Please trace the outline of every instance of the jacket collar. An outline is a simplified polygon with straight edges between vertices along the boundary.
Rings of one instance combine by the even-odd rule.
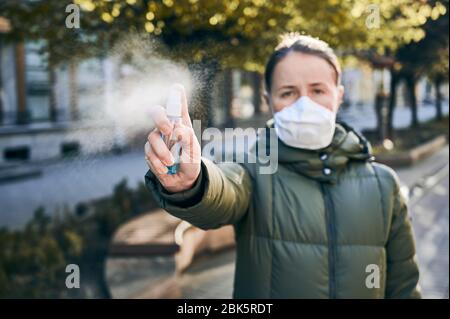
[[[329,146],[318,150],[309,150],[290,147],[278,139],[278,160],[280,164],[298,173],[319,181],[336,182],[338,176],[350,161],[372,161],[373,157],[370,143],[360,134],[344,122],[337,122],[332,141]],[[269,129],[274,127],[274,120],[270,119],[266,125]]]

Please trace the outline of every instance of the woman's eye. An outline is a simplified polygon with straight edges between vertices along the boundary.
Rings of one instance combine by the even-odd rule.
[[[313,93],[317,95],[325,93],[324,92],[324,91],[320,89],[317,89],[313,90]]]
[[[286,91],[288,92],[283,92],[281,95],[282,98],[288,97],[293,93],[290,91]]]

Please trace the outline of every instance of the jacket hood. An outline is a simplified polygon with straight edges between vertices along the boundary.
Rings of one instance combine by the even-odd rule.
[[[335,182],[339,174],[347,165],[351,161],[373,161],[372,149],[370,143],[360,134],[344,122],[337,122],[335,131],[330,145],[324,148],[317,150],[310,150],[291,147],[285,144],[278,138],[278,163],[301,174],[320,181]],[[270,119],[265,125],[269,128],[274,128],[274,120]]]

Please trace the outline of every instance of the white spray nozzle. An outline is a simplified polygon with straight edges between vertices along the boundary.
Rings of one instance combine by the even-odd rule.
[[[168,99],[167,98],[166,110],[167,116],[176,117],[181,117],[181,107],[182,109],[181,100],[181,92],[180,85],[174,85],[170,87]]]

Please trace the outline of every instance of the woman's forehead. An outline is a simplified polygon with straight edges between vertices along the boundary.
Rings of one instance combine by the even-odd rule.
[[[335,72],[332,66],[323,58],[309,54],[297,52],[290,52],[282,59],[276,65],[273,75],[273,84],[274,88],[280,87],[286,85],[296,85],[300,83],[307,84],[316,83],[335,84]]]

